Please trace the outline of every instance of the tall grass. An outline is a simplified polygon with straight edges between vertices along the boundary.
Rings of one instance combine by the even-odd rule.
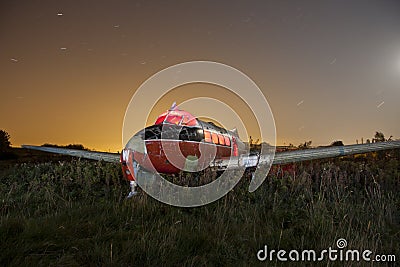
[[[88,265],[99,266],[220,266],[288,265],[278,261],[268,262],[258,262],[256,252],[265,245],[272,249],[298,250],[309,249],[321,250],[334,247],[337,239],[346,238],[349,249],[367,249],[380,254],[395,254],[400,261],[400,162],[398,152],[378,158],[369,157],[362,160],[345,159],[327,160],[295,165],[289,172],[277,167],[267,178],[263,185],[254,193],[247,192],[250,173],[246,173],[237,186],[223,198],[206,206],[195,208],[179,208],[166,205],[155,200],[143,193],[132,199],[125,199],[128,188],[118,165],[77,160],[59,163],[19,164],[2,173],[0,188],[1,213],[0,224],[0,266],[41,265],[74,266]],[[365,266],[365,262],[312,262],[290,263],[297,266],[347,266]],[[200,175],[208,176],[212,174],[205,172]],[[186,176],[193,179],[193,173]],[[185,174],[176,177],[182,179]]]

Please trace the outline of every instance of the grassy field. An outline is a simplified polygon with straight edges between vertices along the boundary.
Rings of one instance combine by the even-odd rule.
[[[255,254],[266,245],[271,249],[299,250],[310,249],[320,251],[329,247],[336,248],[336,241],[340,238],[347,239],[347,249],[370,250],[375,254],[394,254],[400,262],[400,150],[357,158],[335,159],[297,164],[288,169],[275,167],[260,188],[252,194],[247,191],[250,174],[246,174],[232,192],[214,203],[199,208],[177,208],[160,203],[142,192],[134,199],[125,200],[129,185],[122,178],[120,165],[80,160],[57,159],[41,163],[14,161],[10,164],[2,163],[0,191],[1,204],[0,223],[0,266],[24,266],[28,265],[51,266],[233,266],[287,266],[368,266],[367,262],[330,262],[325,259],[320,262],[283,263],[275,260],[260,262]],[[374,266],[394,266],[394,263],[375,263]]]

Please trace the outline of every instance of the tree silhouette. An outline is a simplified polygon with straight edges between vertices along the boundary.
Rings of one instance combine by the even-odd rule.
[[[382,132],[378,132],[378,130],[375,134],[374,139],[373,138],[374,142],[384,142],[385,140],[384,134]]]
[[[340,140],[336,140],[338,141],[333,141],[331,144],[331,146],[344,146],[343,142]],[[357,142],[358,144],[358,139]]]
[[[4,152],[8,149],[9,149],[11,144],[9,140],[10,140],[10,136],[6,131],[2,130],[0,130],[0,152]]]
[[[310,140],[311,141],[307,141],[303,144],[301,144],[297,147],[300,149],[307,149],[311,147],[312,141]]]
[[[44,144],[40,146],[47,147],[64,148],[70,149],[81,150],[89,150],[89,149],[85,147],[81,144],[73,144],[63,145],[59,145],[47,143]]]

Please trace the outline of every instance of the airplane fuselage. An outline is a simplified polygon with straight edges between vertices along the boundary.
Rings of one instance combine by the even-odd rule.
[[[231,156],[238,156],[245,153],[245,145],[240,139],[236,133],[225,129],[210,122],[203,121],[196,118],[184,111],[178,110],[171,110],[160,115],[155,124],[145,128],[134,135],[134,138],[140,138],[144,143],[145,148],[134,150],[131,156],[126,147],[121,154],[121,160],[123,172],[128,180],[132,181],[136,179],[129,171],[127,164],[130,160],[134,160],[141,166],[149,171],[168,174],[175,174],[185,170],[195,171],[204,169],[209,166],[211,162],[220,159],[228,158]]]

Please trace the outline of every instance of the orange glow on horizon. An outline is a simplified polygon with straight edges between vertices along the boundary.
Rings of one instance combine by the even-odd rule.
[[[30,1],[14,1],[2,6],[0,29],[2,44],[0,51],[0,128],[10,134],[13,147],[23,144],[41,145],[47,143],[63,145],[76,143],[92,149],[115,152],[122,149],[122,130],[125,111],[132,96],[142,83],[159,71],[179,63],[201,60],[223,63],[243,72],[255,82],[266,98],[275,117],[277,145],[299,144],[311,140],[313,146],[327,145],[336,139],[351,144],[372,138],[376,131],[382,131],[386,137],[400,138],[399,75],[395,66],[398,60],[400,21],[397,4],[387,1],[376,3],[334,3],[328,8],[318,1],[303,3],[296,7],[292,4],[280,1],[275,3],[231,4],[221,1],[210,4],[206,1],[168,3],[164,1],[128,1],[118,4],[96,1],[96,9],[89,3],[76,4],[71,1],[47,1],[45,5]],[[198,84],[178,87],[163,97],[150,113],[148,124],[152,124],[157,116],[169,108],[174,101],[181,103],[190,98],[209,96],[228,104],[236,109],[254,141],[260,136],[255,119],[250,109],[236,98],[216,86]],[[240,125],[230,115],[223,123],[228,130]],[[187,106],[186,111],[201,117],[201,106]],[[220,116],[224,108],[212,107],[214,113]],[[145,128],[132,120],[133,129]],[[247,141],[243,133],[239,133],[243,141]]]

